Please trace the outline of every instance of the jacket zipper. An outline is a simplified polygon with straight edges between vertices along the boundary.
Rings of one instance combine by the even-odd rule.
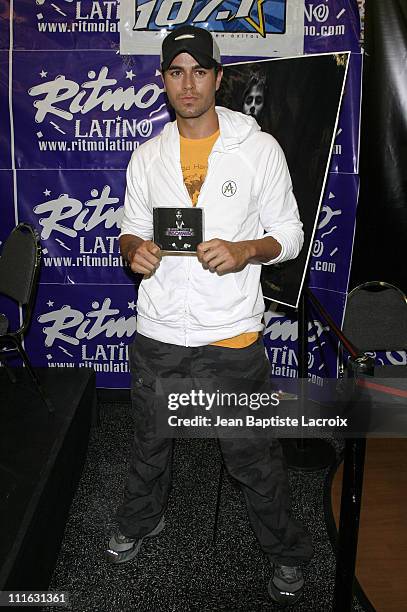
[[[217,150],[212,149],[212,150],[208,157],[208,163],[207,172],[204,180],[201,186],[200,192],[199,193],[197,202],[196,207],[198,207],[201,196],[204,190],[205,185],[207,182],[212,164],[211,163],[211,158],[213,158],[213,153],[217,151]]]
[[[187,315],[187,297],[189,293],[189,286],[190,266],[189,257],[183,258],[188,261],[184,261],[184,266],[186,269],[186,288],[184,300],[183,317],[184,346],[188,346],[188,338],[187,321],[186,323]],[[184,182],[182,171],[180,158],[178,158],[178,162],[179,174],[183,187],[184,193],[186,196],[187,207],[192,207],[192,202],[188,191]]]
[[[190,286],[189,284],[190,278],[190,269],[191,263],[189,257],[187,257],[187,277],[186,290],[184,304],[184,340],[185,346],[188,346],[188,334],[187,319],[189,312],[189,308],[188,298]],[[208,157],[208,166],[206,175],[201,187],[197,202],[195,207],[199,206],[202,193],[206,182],[207,182],[210,171],[211,165],[211,159],[213,156],[214,151],[213,149]],[[189,194],[184,182],[181,166],[180,167],[181,175],[185,193],[186,193],[191,206],[193,207],[192,201]]]
[[[189,314],[188,301],[190,287],[189,283],[190,277],[190,259],[187,255],[186,259],[187,259],[186,265],[187,267],[187,283],[184,302],[184,336],[185,346],[188,346],[188,335],[187,318]]]

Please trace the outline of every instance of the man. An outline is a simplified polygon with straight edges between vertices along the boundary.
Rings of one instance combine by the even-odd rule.
[[[283,153],[273,137],[261,131],[254,118],[215,106],[215,96],[222,79],[219,49],[208,30],[187,26],[172,31],[163,41],[161,56],[162,76],[168,99],[176,114],[176,121],[165,126],[161,134],[141,146],[133,155],[128,168],[124,215],[120,239],[121,252],[134,273],[144,274],[138,294],[138,332],[130,352],[133,382],[132,389],[136,426],[132,462],[123,502],[117,513],[119,531],[110,538],[107,558],[113,563],[123,563],[136,555],[144,538],[158,534],[162,528],[170,481],[172,441],[155,435],[155,402],[154,391],[156,378],[241,377],[269,384],[270,370],[261,337],[264,304],[260,284],[261,263],[268,264],[295,258],[301,249],[303,236],[290,178]],[[242,488],[252,526],[262,548],[270,560],[272,572],[269,584],[270,597],[283,605],[296,603],[301,594],[304,582],[301,567],[313,554],[309,536],[291,517],[286,471],[279,443],[256,439],[219,440],[226,467]],[[205,240],[198,245],[196,257],[163,255],[153,240],[153,207],[203,207],[205,216]]]

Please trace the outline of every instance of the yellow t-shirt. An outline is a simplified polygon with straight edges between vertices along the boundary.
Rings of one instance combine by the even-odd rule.
[[[215,133],[208,137],[200,139],[188,139],[180,136],[180,151],[181,165],[184,181],[192,202],[192,206],[196,206],[201,187],[206,177],[208,165],[208,158],[213,146],[219,135],[219,128]]]
[[[184,181],[192,202],[192,206],[196,206],[201,188],[207,174],[208,162],[208,158],[213,146],[219,135],[219,128],[215,133],[208,137],[200,139],[189,139],[185,138],[180,135],[180,155],[182,172]],[[256,341],[258,337],[258,332],[247,332],[234,337],[222,340],[212,343],[214,345],[230,348],[244,348],[250,345]]]

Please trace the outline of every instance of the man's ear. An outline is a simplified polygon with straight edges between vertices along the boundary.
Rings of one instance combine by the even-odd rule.
[[[220,67],[216,76],[216,91],[218,91],[220,86],[223,75],[223,69],[224,68]]]

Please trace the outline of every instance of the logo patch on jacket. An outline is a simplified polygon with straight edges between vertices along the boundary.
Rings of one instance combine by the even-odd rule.
[[[222,186],[222,194],[227,197],[231,197],[235,194],[237,190],[237,186],[235,182],[231,180],[227,180]]]

